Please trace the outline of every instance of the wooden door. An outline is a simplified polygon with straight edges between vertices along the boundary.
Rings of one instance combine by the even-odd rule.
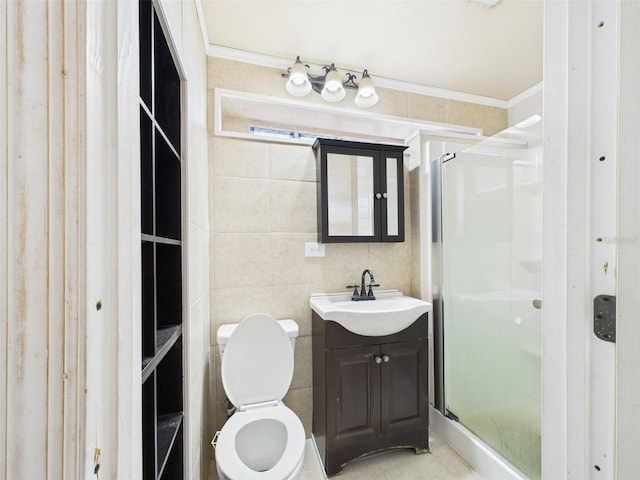
[[[366,441],[380,436],[380,369],[381,365],[376,363],[375,358],[379,356],[379,345],[369,346],[328,351],[326,359],[327,365],[327,440],[329,448]]]
[[[423,339],[381,345],[380,354],[383,360],[381,364],[381,427],[383,436],[395,435],[403,432],[424,430],[426,434],[428,415],[427,364],[427,341]]]

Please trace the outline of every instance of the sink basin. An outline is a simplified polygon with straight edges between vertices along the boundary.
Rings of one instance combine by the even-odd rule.
[[[322,319],[336,322],[353,333],[366,336],[383,336],[396,333],[408,327],[423,314],[431,311],[431,304],[415,298],[404,295],[397,290],[375,292],[376,299],[372,301],[352,301],[350,294],[341,293],[333,294],[312,294],[310,300],[310,306]]]

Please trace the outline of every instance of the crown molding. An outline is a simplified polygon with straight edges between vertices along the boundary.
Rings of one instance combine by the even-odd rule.
[[[531,87],[518,95],[507,101],[507,105],[509,109],[510,108],[540,92],[543,90],[543,83],[541,80],[540,82]]]
[[[478,95],[431,87],[408,82],[401,81],[378,76],[371,75],[375,82],[376,86],[418,94],[453,100],[493,107],[508,109],[509,101]],[[277,57],[240,50],[232,48],[209,44],[207,47],[207,56],[212,57],[285,70],[291,66],[295,59]]]

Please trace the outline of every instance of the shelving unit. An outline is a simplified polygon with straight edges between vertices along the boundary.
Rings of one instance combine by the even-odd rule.
[[[183,448],[183,282],[181,122],[181,80],[154,4],[149,0],[139,0],[140,68],[141,212],[142,344],[142,419],[143,479],[148,480],[169,479],[174,480],[183,478],[184,467]]]

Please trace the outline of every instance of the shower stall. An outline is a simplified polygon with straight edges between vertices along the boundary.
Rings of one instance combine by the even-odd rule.
[[[432,220],[433,224],[432,280],[434,312],[435,393],[432,397],[435,408],[464,432],[514,469],[519,476],[536,480],[541,478],[541,389],[542,150],[538,136],[513,129],[496,138],[492,138],[452,155],[446,155],[431,161]]]

